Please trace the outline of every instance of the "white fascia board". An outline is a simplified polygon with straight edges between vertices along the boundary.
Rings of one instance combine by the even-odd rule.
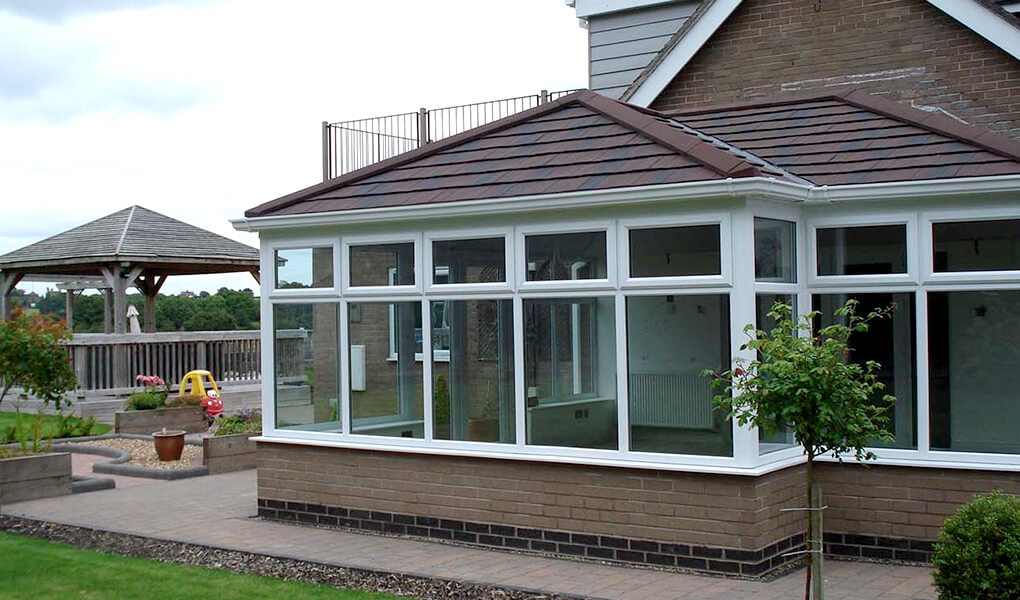
[[[1016,59],[1020,59],[1020,30],[1000,15],[975,0],[926,0],[931,4],[974,31]]]
[[[586,19],[592,16],[618,12],[678,1],[676,0],[567,0],[567,4],[575,8],[576,16],[581,19]]]
[[[249,232],[313,226],[329,226],[398,220],[435,219],[482,214],[501,214],[677,200],[695,200],[716,197],[759,197],[788,202],[813,204],[858,201],[873,201],[1011,192],[1020,194],[1020,175],[998,176],[834,186],[809,186],[763,177],[758,177],[636,187],[460,202],[444,204],[402,206],[334,212],[245,218],[230,220],[235,229]]]
[[[741,3],[741,0],[715,0],[693,26],[630,96],[624,100],[629,103],[644,107],[648,107],[703,46]]]
[[[442,218],[487,214],[512,213],[674,200],[692,200],[723,196],[727,197],[763,195],[794,202],[806,202],[812,187],[764,177],[742,178],[587,191],[458,202],[363,209],[336,212],[256,217],[231,220],[232,225],[239,231],[259,231],[295,227],[377,222],[382,221]]]

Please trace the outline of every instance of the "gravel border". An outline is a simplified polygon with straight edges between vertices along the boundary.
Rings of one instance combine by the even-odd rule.
[[[91,454],[109,457],[110,461],[94,464],[92,468],[94,473],[100,473],[163,480],[174,480],[209,475],[209,469],[203,465],[179,469],[163,469],[126,464],[130,459],[130,455],[124,450],[99,446],[92,446],[82,443],[90,441],[108,439],[118,439],[151,440],[151,436],[136,434],[105,434],[88,438],[71,438],[53,446],[54,450],[74,453]],[[199,446],[195,442],[186,445]]]
[[[0,515],[0,531],[72,545],[80,549],[94,550],[115,555],[147,559],[162,562],[216,569],[242,574],[257,575],[370,592],[384,593],[423,600],[600,600],[594,597],[553,594],[520,588],[497,586],[453,579],[442,579],[323,564],[281,556],[275,556],[137,536],[5,515]]]

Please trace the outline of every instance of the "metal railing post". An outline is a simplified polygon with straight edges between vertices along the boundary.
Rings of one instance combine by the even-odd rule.
[[[429,143],[429,111],[425,108],[419,108],[418,127],[418,148],[428,143]]]
[[[548,90],[547,90],[542,89],[540,93],[539,98],[539,105],[544,104],[548,102],[549,100],[549,94]]]
[[[323,181],[326,181],[330,179],[331,172],[330,165],[331,156],[329,123],[326,121],[322,121],[322,159]]]

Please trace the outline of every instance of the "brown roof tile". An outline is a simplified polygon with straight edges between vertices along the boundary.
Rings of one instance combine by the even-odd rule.
[[[245,212],[252,217],[427,204],[757,176],[773,177],[804,184],[841,185],[1020,173],[1020,143],[936,113],[927,113],[860,91],[836,95],[795,98],[684,110],[667,115],[617,102],[591,92],[580,92],[277,199]]]

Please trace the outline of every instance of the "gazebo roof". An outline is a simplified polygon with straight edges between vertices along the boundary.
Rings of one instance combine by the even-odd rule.
[[[215,273],[258,270],[259,254],[257,249],[225,237],[138,206],[132,206],[117,212],[0,256],[0,270],[12,270],[42,274],[78,275],[96,273],[99,266],[114,263],[129,263],[169,275]]]

